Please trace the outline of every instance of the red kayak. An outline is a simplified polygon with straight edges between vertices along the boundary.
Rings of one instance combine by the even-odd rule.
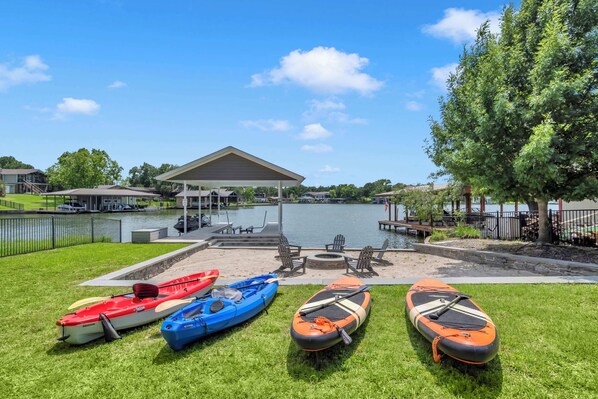
[[[119,337],[116,331],[143,325],[165,317],[185,306],[184,304],[168,308],[156,313],[155,308],[160,304],[166,301],[204,295],[211,289],[219,274],[219,270],[212,270],[179,278],[156,285],[140,283],[133,286],[133,292],[109,297],[99,303],[85,307],[64,316],[56,323],[59,329],[60,340],[76,345],[83,344],[103,336],[108,341]],[[104,298],[96,298],[100,300]]]

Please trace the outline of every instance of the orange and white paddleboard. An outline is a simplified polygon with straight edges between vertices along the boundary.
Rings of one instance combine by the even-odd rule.
[[[349,336],[365,321],[369,313],[371,303],[369,289],[361,280],[355,277],[345,277],[335,281],[316,293],[300,307],[294,316],[291,327],[291,337],[300,349],[307,351],[318,351],[326,349],[342,341],[348,344],[352,341]]]
[[[460,292],[449,285],[435,279],[424,279],[414,284],[409,290],[406,297],[406,310],[412,323],[416,328],[432,345],[434,360],[438,362],[442,353],[463,362],[473,364],[480,364],[487,363],[495,357],[499,348],[499,339],[496,327],[488,315],[467,295]]]

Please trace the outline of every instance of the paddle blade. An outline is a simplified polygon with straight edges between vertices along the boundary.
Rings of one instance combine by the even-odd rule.
[[[338,327],[337,329],[339,334],[341,337],[345,345],[349,345],[352,343],[352,339],[343,328]]]
[[[172,300],[166,301],[160,304],[155,308],[155,312],[160,312],[182,305],[184,305],[192,303],[195,299],[196,298],[191,298],[193,299],[176,300]]]
[[[110,299],[110,297],[89,297],[91,298],[86,298],[75,302],[68,307],[69,310],[72,309],[76,308],[92,303],[104,301],[108,299]]]

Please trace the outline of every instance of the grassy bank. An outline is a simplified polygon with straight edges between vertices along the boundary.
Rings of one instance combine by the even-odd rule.
[[[46,198],[45,196],[29,194],[7,194],[3,199],[14,202],[24,204],[24,210],[37,210],[46,208]],[[52,197],[48,197],[48,208],[53,209],[54,205],[54,201]],[[60,196],[57,200],[57,206],[63,202]]]
[[[123,339],[109,344],[98,341],[78,348],[56,342],[57,332],[54,323],[76,299],[121,292],[114,288],[78,287],[80,282],[180,247],[175,245],[91,244],[0,259],[0,314],[4,327],[0,332],[0,394],[4,397],[76,398],[83,397],[145,398],[150,397],[173,398],[189,397],[198,398],[381,398],[402,397],[434,398],[593,397],[598,389],[596,370],[598,325],[598,285],[459,285],[463,291],[473,295],[494,320],[502,337],[499,356],[485,367],[467,366],[445,358],[440,364],[433,363],[430,346],[413,328],[404,315],[404,297],[408,286],[377,286],[372,288],[373,306],[368,322],[354,335],[354,343],[349,347],[336,346],[322,357],[320,370],[315,369],[315,358],[296,349],[289,337],[290,320],[297,307],[317,289],[313,286],[282,287],[268,311],[251,321],[176,353],[169,349],[159,334],[159,322],[124,333]]]

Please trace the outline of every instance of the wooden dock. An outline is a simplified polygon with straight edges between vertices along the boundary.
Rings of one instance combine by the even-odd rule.
[[[407,223],[404,221],[396,221],[382,220],[378,221],[379,229],[386,229],[390,230],[394,229],[395,232],[400,233],[404,233],[406,234],[411,233],[424,236],[431,235],[432,232],[432,226],[426,224],[412,223]],[[441,231],[449,229],[443,226],[435,227],[433,229]]]

